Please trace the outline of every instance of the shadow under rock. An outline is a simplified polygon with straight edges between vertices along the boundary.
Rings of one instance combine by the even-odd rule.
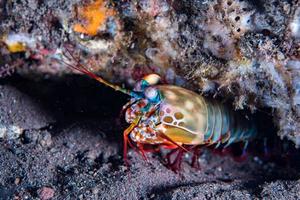
[[[59,133],[63,129],[74,124],[83,124],[87,121],[89,121],[89,126],[100,126],[114,132],[120,132],[120,134],[108,134],[108,139],[115,140],[122,142],[122,130],[127,126],[124,120],[124,116],[119,116],[123,105],[127,102],[128,97],[107,87],[102,85],[95,81],[84,76],[74,75],[59,77],[53,77],[30,79],[19,75],[15,75],[2,80],[1,79],[1,84],[11,85],[34,100],[35,102],[49,113],[55,122],[51,124],[53,134]],[[107,132],[104,129],[103,132]]]

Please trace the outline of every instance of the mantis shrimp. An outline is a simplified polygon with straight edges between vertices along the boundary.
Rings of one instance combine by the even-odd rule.
[[[235,112],[226,105],[215,100],[208,99],[194,92],[184,88],[173,85],[163,85],[159,84],[160,76],[156,74],[149,74],[136,83],[135,87],[131,90],[113,84],[100,77],[78,62],[77,66],[66,63],[69,67],[89,76],[99,82],[131,97],[130,101],[124,106],[126,122],[130,124],[128,128],[123,132],[124,146],[124,159],[127,164],[127,153],[128,145],[139,150],[145,158],[145,146],[149,145],[153,145],[173,150],[178,150],[189,151],[190,147],[195,147],[207,145],[213,145],[226,147],[233,143],[244,142],[246,147],[249,141],[256,136],[257,130],[253,121],[246,118],[246,117]]]

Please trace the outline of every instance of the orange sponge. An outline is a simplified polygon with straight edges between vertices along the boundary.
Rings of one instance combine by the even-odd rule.
[[[113,16],[115,14],[114,10],[112,10],[106,7],[105,2],[102,0],[95,0],[94,2],[90,4],[83,7],[80,7],[78,10],[79,17],[84,19],[85,23],[83,24],[79,24],[79,23],[74,25],[73,30],[77,32],[87,34],[91,36],[92,36],[96,35],[99,28],[100,27],[104,24],[106,20],[109,16]]]

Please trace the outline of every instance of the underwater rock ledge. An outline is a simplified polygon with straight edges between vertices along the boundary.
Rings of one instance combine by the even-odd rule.
[[[0,8],[0,33],[1,37],[0,50],[0,70],[2,77],[13,70],[32,79],[47,77],[48,73],[57,76],[72,72],[55,59],[63,59],[62,53],[67,48],[86,65],[90,67],[93,71],[101,74],[106,78],[117,83],[124,83],[132,86],[134,82],[146,74],[154,72],[159,74],[163,77],[164,83],[180,85],[206,95],[228,99],[236,109],[249,109],[254,112],[267,108],[271,109],[274,123],[278,130],[278,135],[282,138],[286,137],[294,142],[296,146],[300,146],[300,49],[300,3],[296,0],[272,0],[268,1],[232,0],[221,1],[213,0],[139,0],[127,1],[109,0],[81,1],[77,0],[53,1],[24,0],[26,1],[2,1]]]

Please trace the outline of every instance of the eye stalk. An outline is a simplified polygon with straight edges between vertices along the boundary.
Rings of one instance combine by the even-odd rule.
[[[152,103],[157,103],[161,100],[161,96],[160,93],[157,88],[151,86],[158,84],[158,83],[160,80],[161,79],[159,75],[155,74],[150,74],[146,76],[141,80],[141,88],[144,93],[145,97]]]
[[[147,87],[148,88],[150,86],[157,85],[155,84],[159,83],[160,79],[161,79],[159,75],[155,74],[151,74],[144,76],[143,79],[136,83],[134,90],[134,91],[141,92],[145,91]]]

